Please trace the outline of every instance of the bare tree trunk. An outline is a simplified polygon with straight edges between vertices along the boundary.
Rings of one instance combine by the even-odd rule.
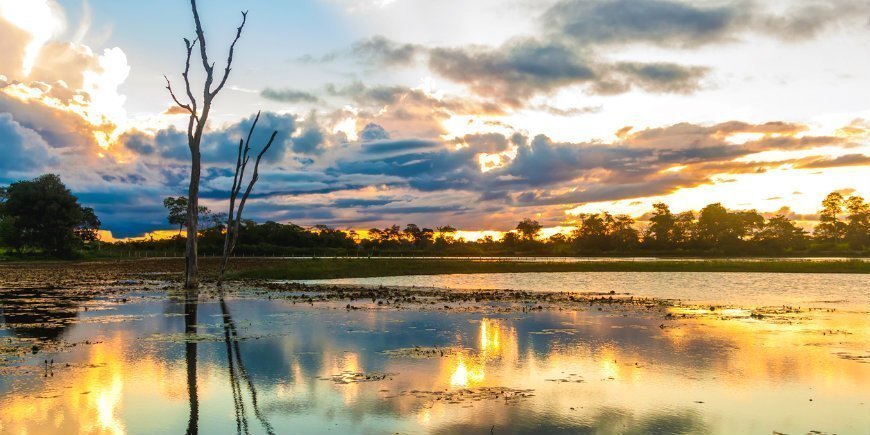
[[[190,289],[198,288],[198,229],[198,198],[201,170],[201,157],[198,144],[195,151],[191,146],[191,177],[189,187],[187,221],[187,234],[185,258],[186,259],[185,270],[185,288]]]
[[[236,246],[243,209],[249,196],[258,180],[258,169],[263,156],[271,146],[278,132],[274,131],[268,141],[257,156],[253,173],[246,189],[239,203],[238,210],[235,206],[244,178],[245,171],[250,157],[250,141],[260,116],[260,112],[258,112],[248,133],[246,140],[240,140],[239,145],[236,168],[230,196],[230,203],[225,236],[222,260],[217,285],[222,286],[229,258]]]
[[[188,102],[183,104],[172,90],[170,80],[166,77],[167,88],[174,102],[189,113],[187,133],[188,143],[191,154],[191,175],[188,195],[187,236],[185,255],[185,289],[195,289],[199,287],[197,242],[198,228],[198,199],[201,170],[201,161],[200,146],[206,124],[210,113],[212,102],[225,85],[231,70],[235,46],[239,39],[246,22],[247,12],[242,12],[242,21],[230,46],[225,69],[222,77],[213,90],[215,64],[209,61],[206,48],[206,42],[195,0],[190,1],[195,24],[196,37],[193,41],[184,38],[187,53],[184,72],[182,73]],[[193,94],[189,77],[191,59],[194,47],[199,44],[201,61],[205,74],[202,99],[202,111],[198,110],[197,101]]]

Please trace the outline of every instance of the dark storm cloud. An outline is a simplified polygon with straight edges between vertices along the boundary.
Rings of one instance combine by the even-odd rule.
[[[19,171],[26,172],[56,163],[57,159],[46,142],[42,139],[38,133],[21,125],[8,113],[0,113],[0,149],[2,149],[2,158],[0,158],[0,169],[5,173],[9,171]],[[14,180],[3,180],[8,182]]]
[[[292,149],[295,153],[306,154],[320,154],[323,152],[326,139],[324,132],[319,128],[315,126],[307,127],[297,136],[292,139]]]
[[[390,140],[367,142],[362,145],[362,152],[369,155],[379,155],[399,153],[421,150],[433,149],[442,145],[438,142],[428,140],[410,139],[405,140]]]
[[[278,132],[271,148],[263,157],[264,162],[276,163],[283,161],[291,151],[296,154],[315,155],[322,153],[326,144],[326,135],[317,124],[306,123],[299,135],[295,135],[299,127],[295,115],[286,115],[263,111],[251,139],[252,153],[256,154],[267,142],[273,131]],[[121,137],[120,141],[127,149],[144,156],[156,155],[178,161],[183,161],[189,158],[186,132],[170,127],[151,134],[135,131],[128,132]],[[202,142],[202,154],[204,160],[221,163],[234,163],[238,152],[239,140],[246,138],[254,119],[253,115],[238,122],[204,134]]]

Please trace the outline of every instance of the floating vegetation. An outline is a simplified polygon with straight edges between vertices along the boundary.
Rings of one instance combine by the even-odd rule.
[[[464,353],[469,349],[458,347],[421,347],[415,346],[415,347],[396,349],[383,351],[382,353],[390,357],[397,358],[408,358],[423,359],[447,357]]]
[[[863,355],[858,355],[846,352],[835,352],[833,354],[842,359],[862,363],[866,363],[870,364],[870,353]]]
[[[471,401],[472,402],[502,400],[507,404],[513,404],[535,396],[535,389],[518,389],[503,387],[478,387],[476,388],[465,388],[453,390],[433,391],[413,390],[401,393],[400,396],[409,395],[419,399],[428,399],[430,407],[436,403],[455,404],[460,404]],[[396,396],[386,397],[391,398]]]
[[[529,334],[538,335],[552,335],[557,334],[574,335],[577,331],[573,329],[563,328],[556,328],[554,329],[544,329],[540,331],[535,331],[529,332]]]
[[[370,373],[346,371],[339,374],[326,377],[319,377],[320,380],[330,380],[337,384],[348,384],[383,381],[388,379],[392,381],[392,376],[398,375],[395,373],[370,372]]]
[[[586,382],[580,374],[572,373],[560,378],[556,378],[544,379],[548,382],[571,383],[581,383]]]

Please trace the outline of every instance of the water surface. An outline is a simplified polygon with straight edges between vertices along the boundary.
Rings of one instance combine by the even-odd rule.
[[[801,306],[870,309],[870,274],[751,273],[726,272],[546,272],[536,273],[452,274],[425,276],[427,275],[300,281],[305,283],[433,287],[457,289],[510,289],[534,291],[599,292],[626,292],[638,296],[680,300],[697,303],[713,303],[744,306],[795,305]]]
[[[118,285],[95,294],[41,289],[1,291],[2,319],[0,330],[0,434],[238,433],[410,433],[723,433],[870,433],[870,315],[852,310],[767,310],[763,316],[749,317],[756,311],[702,308],[690,306],[636,308],[594,304],[529,312],[486,301],[462,310],[422,304],[398,310],[363,301],[311,304],[295,303],[282,293],[242,292],[222,300],[209,293],[190,300],[159,282]],[[668,286],[649,274],[628,289],[609,284],[606,288],[644,293]],[[666,278],[695,292],[717,280],[699,276]],[[422,284],[456,283],[453,277],[432,277]],[[792,275],[777,275],[788,285],[801,283]],[[556,290],[567,284],[551,279],[547,284]],[[767,292],[760,278],[749,284]],[[515,280],[513,288],[533,281]],[[839,285],[858,278],[843,277]]]

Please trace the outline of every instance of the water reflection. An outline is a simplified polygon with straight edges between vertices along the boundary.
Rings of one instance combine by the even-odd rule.
[[[706,272],[555,272],[551,273],[517,273],[425,275],[304,281],[308,283],[449,288],[454,289],[508,289],[547,292],[627,292],[637,296],[683,300],[698,303],[736,304],[744,306],[785,305],[870,309],[870,275],[859,274],[758,273]]]
[[[339,307],[305,307],[286,301],[252,297],[208,298],[189,294],[177,299],[156,296],[98,312],[80,312],[57,339],[83,344],[0,364],[0,433],[310,433],[330,430],[339,433],[487,433],[494,427],[494,433],[722,433],[823,431],[858,434],[870,427],[868,407],[870,320],[864,315],[824,311],[796,313],[770,319],[706,316],[682,319],[686,311],[674,310],[674,320],[665,320],[660,313],[608,311],[559,311],[528,313],[447,313],[435,311],[349,311]],[[46,357],[54,359],[54,377],[44,377],[38,370]],[[136,313],[125,321],[98,322]]]

